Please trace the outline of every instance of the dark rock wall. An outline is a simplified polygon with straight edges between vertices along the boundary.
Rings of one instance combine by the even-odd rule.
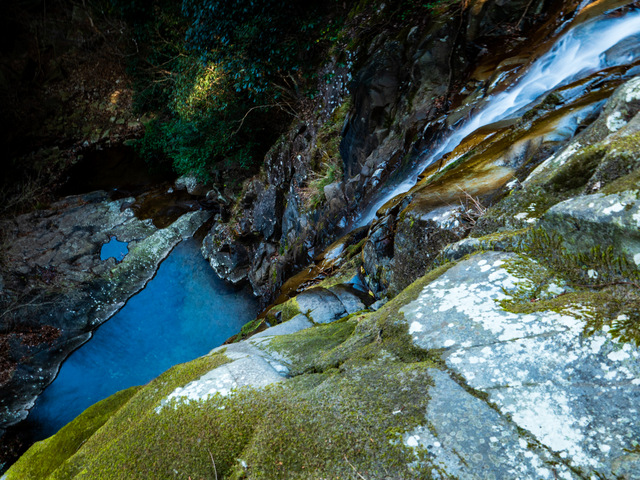
[[[395,171],[411,162],[415,155],[415,146],[427,142],[436,119],[455,104],[455,89],[464,83],[484,47],[501,39],[512,45],[524,39],[514,35],[544,18],[539,13],[545,2],[504,2],[494,0],[474,3],[462,13],[454,8],[449,13],[400,28],[385,27],[371,39],[370,31],[364,26],[352,40],[350,48],[334,54],[319,74],[318,93],[313,101],[313,113],[301,114],[266,156],[264,171],[245,185],[244,192],[234,206],[230,219],[221,217],[206,239],[203,254],[220,275],[232,281],[247,280],[265,303],[269,302],[285,279],[307,264],[343,231],[376,191]],[[308,188],[318,171],[318,152],[324,148],[321,131],[331,119],[332,113],[348,100],[351,106],[337,131],[343,175],[325,188],[321,200],[309,209]],[[394,257],[384,245],[393,238],[395,227],[394,221],[379,240],[383,252],[370,258],[375,262]],[[231,228],[221,226],[229,220]]]

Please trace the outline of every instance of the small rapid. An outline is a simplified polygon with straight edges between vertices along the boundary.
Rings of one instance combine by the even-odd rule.
[[[621,46],[624,40],[640,34],[640,10],[633,10],[623,15],[605,15],[575,26],[561,36],[546,53],[531,63],[519,80],[505,90],[482,100],[484,104],[468,120],[460,122],[441,142],[421,154],[416,163],[404,176],[404,178],[382,189],[362,213],[354,228],[365,226],[372,222],[379,208],[395,197],[408,191],[416,184],[420,173],[447,154],[451,152],[467,137],[481,128],[517,115],[523,109],[540,100],[555,89],[588,76],[605,68],[629,64],[636,59],[636,42],[629,42]],[[615,46],[622,47],[613,52],[608,52]]]

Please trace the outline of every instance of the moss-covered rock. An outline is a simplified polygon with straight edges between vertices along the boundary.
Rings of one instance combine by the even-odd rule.
[[[105,412],[100,404],[93,407],[110,417],[109,423],[89,437],[78,451],[67,452],[58,459],[58,466],[29,478],[160,478],[175,473],[196,478],[214,476],[221,478],[335,477],[348,478],[356,472],[371,478],[382,478],[388,471],[406,478],[419,478],[413,451],[402,443],[401,434],[409,428],[421,425],[431,383],[429,372],[435,366],[427,354],[414,354],[405,327],[398,323],[397,304],[375,313],[311,328],[292,335],[259,339],[254,344],[290,361],[294,378],[263,389],[219,390],[203,397],[184,396],[194,382],[204,385],[212,374],[234,366],[243,354],[233,346],[187,364],[175,367],[138,391],[123,407]],[[49,448],[35,449],[8,472],[8,479],[15,478],[54,451]],[[334,350],[347,343],[338,355],[344,359],[340,364],[320,362],[314,352]],[[68,432],[62,430],[54,439],[65,439]]]

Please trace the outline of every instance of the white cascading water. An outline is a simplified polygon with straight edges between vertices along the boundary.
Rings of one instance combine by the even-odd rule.
[[[380,193],[363,212],[355,227],[368,225],[375,217],[377,210],[394,197],[410,190],[417,182],[417,177],[423,170],[446,154],[454,150],[464,138],[482,127],[505,119],[558,87],[587,76],[606,67],[627,64],[634,60],[632,55],[621,52],[614,58],[605,58],[605,52],[630,36],[640,34],[640,11],[634,10],[622,16],[603,16],[577,26],[559,38],[550,50],[531,64],[526,73],[508,89],[487,99],[486,106],[479,111],[445,138],[438,147],[423,157],[400,184],[383,189]]]

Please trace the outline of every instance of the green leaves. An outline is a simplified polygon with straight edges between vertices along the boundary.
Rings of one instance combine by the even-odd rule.
[[[286,1],[270,0],[185,0],[180,4],[170,0],[162,0],[154,5],[111,0],[114,8],[135,27],[135,53],[130,68],[136,79],[136,103],[141,111],[155,110],[158,119],[148,129],[138,149],[150,162],[157,162],[159,158],[169,158],[178,173],[194,172],[205,180],[231,169],[249,169],[259,163],[271,144],[289,122],[291,111],[315,82],[314,73],[323,60],[322,55],[340,27],[334,9],[343,7],[337,0]]]
[[[273,85],[282,83],[282,78],[293,72],[314,67],[326,40],[335,37],[337,23],[330,14],[331,8],[339,2],[258,0],[183,0],[183,11],[192,22],[186,36],[187,45],[234,77],[232,86],[235,91],[246,93],[251,99],[264,100],[274,94]]]

